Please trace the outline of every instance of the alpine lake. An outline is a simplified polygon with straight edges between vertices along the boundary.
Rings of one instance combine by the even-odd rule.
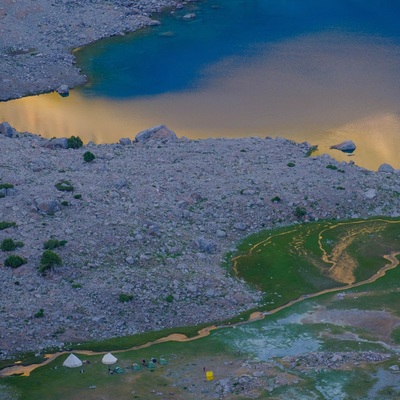
[[[399,169],[400,131],[399,97],[400,26],[397,19],[400,6],[391,1],[347,2],[240,0],[208,0],[186,5],[184,9],[153,16],[162,24],[130,34],[101,41],[75,51],[79,66],[88,77],[88,84],[71,91],[67,98],[51,93],[0,103],[0,120],[6,120],[17,129],[52,137],[79,135],[85,142],[112,143],[155,125],[165,124],[179,135],[194,139],[210,137],[277,136],[318,145],[319,152],[375,170],[384,161]],[[2,364],[0,387],[4,399],[148,399],[152,398],[197,399],[399,399],[400,305],[400,219],[377,218],[368,220],[314,222],[260,233],[245,239],[226,260],[227,272],[264,292],[265,296],[261,306],[229,321],[216,321],[216,326],[185,327],[92,343],[71,343],[68,348],[86,363],[82,369],[61,366],[68,354],[25,355],[16,363],[9,361]],[[100,359],[111,350],[124,374],[110,374]],[[351,155],[328,149],[332,145],[347,139],[354,140],[358,149]],[[153,357],[167,359],[167,364],[133,371],[132,364]],[[183,15],[194,12],[196,19],[184,20]],[[213,371],[214,380],[207,380],[205,371]]]
[[[340,161],[352,161],[365,168],[375,170],[384,162],[400,169],[398,154],[400,150],[400,76],[397,71],[400,60],[400,28],[397,17],[400,12],[400,4],[392,1],[349,2],[344,0],[322,2],[314,0],[296,1],[248,0],[205,0],[189,4],[183,9],[152,16],[162,23],[134,33],[103,40],[75,51],[78,66],[88,78],[88,84],[70,91],[68,98],[52,93],[0,103],[0,120],[7,121],[18,130],[40,134],[45,137],[80,136],[84,142],[114,143],[123,137],[133,138],[140,131],[163,123],[180,135],[193,139],[212,137],[278,136],[299,142],[307,141]],[[351,155],[328,148],[344,140],[353,140],[358,149]],[[197,17],[185,20],[184,16],[193,12]]]

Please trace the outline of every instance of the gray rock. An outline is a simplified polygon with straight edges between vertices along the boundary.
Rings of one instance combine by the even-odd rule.
[[[218,238],[222,238],[226,237],[226,232],[222,230],[217,230],[216,235]]]
[[[185,20],[191,20],[196,18],[196,14],[194,13],[187,13],[189,14],[185,14],[182,18]]]
[[[246,230],[248,226],[246,225],[248,224],[241,222],[237,222],[239,223],[235,223],[234,226],[235,229],[242,231]]]
[[[349,153],[353,152],[356,148],[356,146],[353,141],[349,140],[347,140],[335,145],[333,145],[329,148],[332,149],[336,149],[345,152],[349,152]]]
[[[114,187],[118,189],[121,189],[127,185],[127,181],[126,179],[121,177],[122,178],[117,178],[114,182]]]
[[[161,22],[157,20],[151,20],[149,23],[150,26],[157,26],[161,25]]]
[[[0,124],[0,134],[2,134],[6,136],[11,138],[13,136],[14,130],[10,125],[8,122],[4,122]]]
[[[44,214],[51,215],[60,210],[61,209],[60,205],[57,200],[51,199],[46,199],[36,198],[35,201],[36,208],[39,212]]]
[[[45,143],[45,146],[46,148],[55,149],[59,148],[66,149],[68,148],[68,141],[66,137],[62,137],[64,138],[53,138],[49,140]]]
[[[378,172],[390,173],[394,173],[395,172],[394,168],[391,165],[384,163],[383,164],[382,163],[378,169]]]
[[[364,195],[367,199],[371,199],[375,198],[377,194],[375,189],[368,189],[364,194]]]
[[[212,254],[216,252],[217,248],[215,242],[206,239],[202,237],[195,239],[195,241],[196,245],[201,252],[206,252],[204,253]]]
[[[135,262],[134,258],[131,256],[127,256],[125,260],[128,264],[133,265]]]
[[[400,369],[399,365],[393,365],[389,367],[390,370],[395,371],[399,371]]]
[[[60,85],[57,89],[57,92],[62,96],[68,96],[69,94],[69,87],[67,85],[63,84],[64,85]]]
[[[131,139],[127,138],[121,138],[119,141],[120,144],[123,145],[130,145],[132,143]]]
[[[144,142],[151,139],[155,139],[162,140],[162,139],[169,140],[176,140],[177,138],[176,134],[165,126],[166,125],[159,125],[140,132],[136,135],[135,140],[138,142]]]

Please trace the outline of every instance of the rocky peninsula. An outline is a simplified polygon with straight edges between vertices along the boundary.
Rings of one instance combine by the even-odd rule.
[[[328,156],[312,157],[310,144],[270,138],[188,140],[170,135],[145,136],[143,140],[133,140],[137,132],[115,144],[95,145],[91,143],[76,149],[66,147],[66,140],[51,141],[25,132],[17,132],[7,124],[1,124],[0,139],[2,154],[0,165],[0,242],[10,239],[21,245],[14,252],[0,251],[1,280],[0,358],[8,358],[18,352],[55,346],[62,348],[69,341],[93,340],[128,335],[150,330],[222,320],[257,305],[263,294],[230,276],[221,265],[227,252],[234,250],[238,241],[258,230],[320,219],[343,219],[381,215],[398,217],[400,208],[400,173],[391,169],[373,173],[350,163],[339,163]],[[107,36],[123,34],[157,22],[152,19],[152,13],[167,7],[181,7],[184,2],[167,0],[108,1],[98,0],[63,1],[57,0],[5,0],[0,7],[0,55],[0,101],[55,90],[64,84],[70,87],[83,83],[85,78],[75,66],[71,50]],[[42,276],[38,271],[45,243],[52,239],[65,244],[55,249],[63,263]],[[17,254],[27,262],[16,269],[5,265],[10,254]],[[95,160],[85,161],[84,154],[89,151]]]
[[[260,138],[191,140],[176,137],[164,127],[155,135],[140,134],[137,141],[126,138],[115,144],[87,145],[76,149],[63,147],[63,139],[49,140],[27,133],[18,133],[3,123],[0,144],[2,149],[1,170],[0,221],[10,223],[0,231],[0,242],[9,238],[24,245],[13,251],[28,262],[16,269],[4,265],[11,252],[0,251],[2,311],[0,325],[1,357],[5,358],[16,352],[52,346],[63,347],[66,342],[117,337],[150,330],[222,320],[257,305],[262,294],[230,276],[221,265],[227,252],[232,251],[239,240],[259,230],[312,220],[361,218],[379,215],[398,216],[400,207],[400,175],[396,172],[372,172],[349,163],[339,163],[328,156],[310,157],[310,144],[298,144],[284,139]],[[68,242],[54,250],[62,258],[62,264],[43,276],[38,270],[46,241],[51,239]],[[95,156],[94,160],[85,162],[84,155],[88,151]]]
[[[72,50],[103,38],[128,33],[159,22],[151,18],[152,14],[167,8],[181,8],[188,1],[172,0],[59,0],[6,0],[0,3],[0,58],[0,101],[22,97],[28,95],[54,91],[62,85],[72,87],[84,83],[86,79],[75,65],[75,61]]]

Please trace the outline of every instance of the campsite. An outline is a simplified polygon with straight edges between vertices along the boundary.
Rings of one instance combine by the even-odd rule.
[[[264,308],[252,314],[252,321],[243,315],[205,333],[202,337],[185,339],[183,335],[169,336],[171,340],[145,344],[130,350],[117,350],[121,339],[99,343],[75,344],[72,352],[65,352],[47,364],[32,370],[29,376],[10,376],[0,381],[1,388],[11,396],[17,392],[22,400],[34,398],[63,400],[132,398],[187,399],[278,399],[282,398],[327,399],[392,399],[400,395],[399,371],[400,315],[396,306],[399,302],[400,290],[400,274],[398,255],[399,219],[372,219],[351,221],[314,223],[267,232],[256,239],[252,236],[238,246],[238,254],[231,255],[236,275],[240,270],[240,259],[248,256],[264,247],[267,253],[272,247],[281,258],[277,261],[286,272],[278,271],[268,277],[279,281],[273,298],[267,296]],[[293,264],[309,267],[308,280],[297,280],[304,291],[302,295],[285,291],[284,278],[288,279]],[[339,280],[344,276],[331,273],[343,260],[352,267],[353,282]],[[320,288],[319,292],[309,292],[310,284]],[[322,263],[326,263],[330,268],[322,271]],[[101,346],[114,350],[100,352]],[[97,353],[83,350],[95,347]],[[325,272],[317,279],[317,270]],[[368,252],[370,263],[366,262],[365,256]],[[62,366],[71,361],[73,367]],[[275,267],[271,264],[268,269],[273,272]],[[297,246],[300,240],[305,245]],[[149,364],[155,358],[154,366]],[[336,278],[336,286],[331,285]]]

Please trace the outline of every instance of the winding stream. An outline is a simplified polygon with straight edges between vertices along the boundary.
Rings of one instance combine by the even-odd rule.
[[[265,311],[258,311],[251,314],[248,320],[236,324],[216,326],[214,325],[207,327],[199,331],[197,336],[189,338],[181,334],[173,334],[168,336],[146,344],[119,351],[117,352],[122,352],[140,349],[164,342],[169,341],[187,342],[201,338],[209,335],[212,331],[235,327],[262,319],[307,300],[313,298],[329,293],[340,292],[369,284],[384,276],[386,272],[395,268],[399,265],[399,261],[397,257],[400,253],[399,251],[395,251],[383,256],[389,263],[385,265],[367,279],[354,283],[350,283],[344,286],[335,287],[321,290],[317,292],[301,296],[275,308]],[[62,354],[67,354],[67,352],[59,352],[52,354],[46,355],[47,359],[44,363],[31,365],[27,366],[17,365],[4,369],[0,371],[0,376],[9,376],[15,374],[21,374],[28,377],[32,371],[41,366],[49,363]],[[323,248],[321,243],[322,233],[330,229],[333,229],[346,224],[362,224],[366,221],[358,221],[347,223],[345,222],[332,225],[319,231],[318,235],[319,241],[319,245],[323,251],[322,259],[327,257],[327,253]],[[394,221],[379,219],[367,221],[369,222],[393,224],[398,224],[400,221]],[[77,350],[74,353],[89,355],[103,354],[106,352],[93,352]],[[271,236],[252,247],[251,252],[257,249],[258,246],[266,244],[274,236]],[[372,232],[372,230],[363,228],[361,232]],[[290,229],[282,233],[283,234],[294,231]]]

